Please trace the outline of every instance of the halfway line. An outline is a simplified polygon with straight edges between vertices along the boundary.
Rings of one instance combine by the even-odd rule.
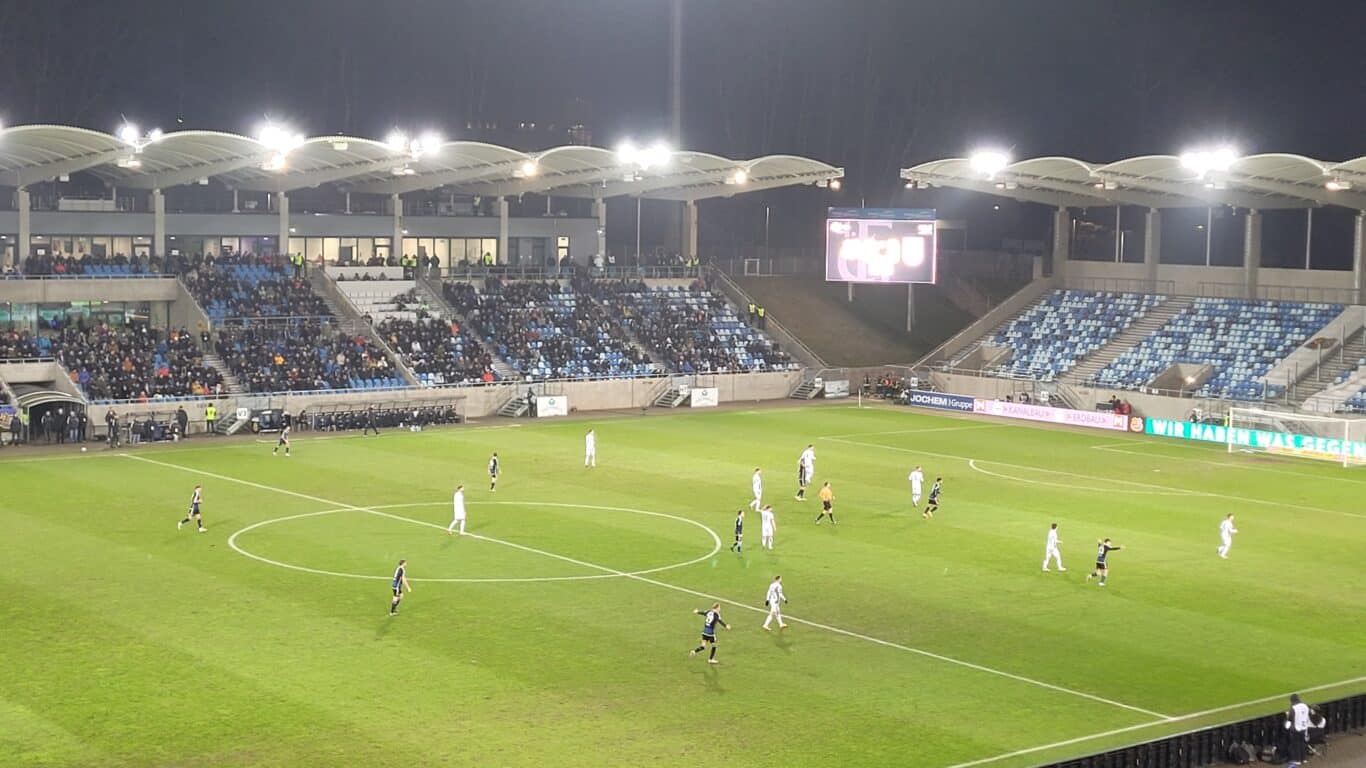
[[[1169,719],[1168,715],[1103,697],[917,648],[789,615],[786,620],[819,629],[1001,677],[1162,719]],[[751,605],[581,560],[515,543],[477,534],[465,534],[478,539],[537,554],[679,592],[759,613],[767,612]],[[445,530],[444,526],[327,499],[283,488],[275,487],[194,468],[127,454],[119,454],[134,460],[269,491],[276,492],[319,503],[420,524]]]

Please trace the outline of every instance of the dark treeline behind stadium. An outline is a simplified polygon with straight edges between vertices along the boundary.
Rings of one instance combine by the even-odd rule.
[[[993,202],[979,196],[902,190],[897,169],[988,143],[1009,147],[1016,157],[1061,154],[1102,162],[1139,154],[1177,152],[1193,143],[1230,140],[1245,152],[1286,151],[1337,161],[1366,154],[1366,104],[1360,97],[1366,66],[1358,35],[1366,25],[1366,4],[1357,0],[1284,1],[998,0],[683,0],[682,146],[740,158],[785,152],[815,157],[846,167],[844,191],[819,196],[803,190],[753,194],[705,211],[703,240],[762,243],[764,204],[771,205],[773,245],[809,245],[824,205],[935,205],[954,215],[981,214]],[[668,135],[670,0],[505,0],[469,3],[462,0],[251,0],[219,4],[140,0],[0,0],[0,117],[5,123],[60,122],[112,130],[123,117],[166,129],[205,128],[249,132],[267,115],[311,132],[382,136],[395,126],[438,129],[449,138],[477,138],[475,126],[537,124],[519,143],[529,150],[564,142],[562,128],[581,122],[598,145]],[[1047,217],[1021,211],[983,224],[983,236],[1046,235]],[[635,223],[617,214],[612,236]]]

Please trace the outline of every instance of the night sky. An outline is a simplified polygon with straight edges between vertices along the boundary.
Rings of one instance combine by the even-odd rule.
[[[711,216],[731,239],[754,239],[752,208],[772,202],[779,223],[810,216],[826,204],[992,206],[989,198],[921,200],[900,188],[898,168],[990,143],[1010,148],[1016,157],[1059,153],[1101,162],[1144,153],[1169,153],[1214,139],[1231,141],[1245,152],[1288,151],[1333,160],[1366,155],[1366,3],[1361,0],[1170,0],[899,0],[685,0],[683,147],[738,157],[791,152],[846,167],[844,199],[807,190],[751,198]],[[8,124],[49,121],[114,130],[124,115],[146,126],[252,131],[267,114],[313,134],[344,132],[380,137],[393,127],[438,129],[448,138],[467,137],[467,122],[587,124],[597,145],[664,135],[668,129],[669,7],[667,0],[483,0],[251,0],[223,3],[145,1],[0,0],[0,117]],[[775,242],[803,243],[805,227],[782,226]]]

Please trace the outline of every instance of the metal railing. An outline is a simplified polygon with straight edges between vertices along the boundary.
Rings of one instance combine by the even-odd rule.
[[[1267,301],[1292,301],[1351,305],[1358,303],[1357,291],[1353,288],[1276,285],[1256,285],[1255,299]],[[1197,284],[1198,296],[1209,298],[1247,299],[1247,285],[1242,283],[1203,281]],[[1344,275],[1350,277],[1350,273],[1343,272]]]
[[[171,273],[140,273],[118,274],[51,274],[31,275],[16,272],[0,275],[0,278],[8,280],[134,280],[157,279],[175,279],[178,275]]]
[[[1145,278],[1105,277],[1077,277],[1069,276],[1065,278],[1066,289],[1100,292],[1155,294],[1170,296],[1178,294],[1176,280],[1149,280]]]

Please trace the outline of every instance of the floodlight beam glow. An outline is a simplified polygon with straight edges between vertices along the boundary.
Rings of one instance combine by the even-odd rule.
[[[972,153],[969,157],[969,165],[973,170],[990,178],[1006,168],[1010,163],[1010,155],[1002,150],[992,149],[980,149]]]

